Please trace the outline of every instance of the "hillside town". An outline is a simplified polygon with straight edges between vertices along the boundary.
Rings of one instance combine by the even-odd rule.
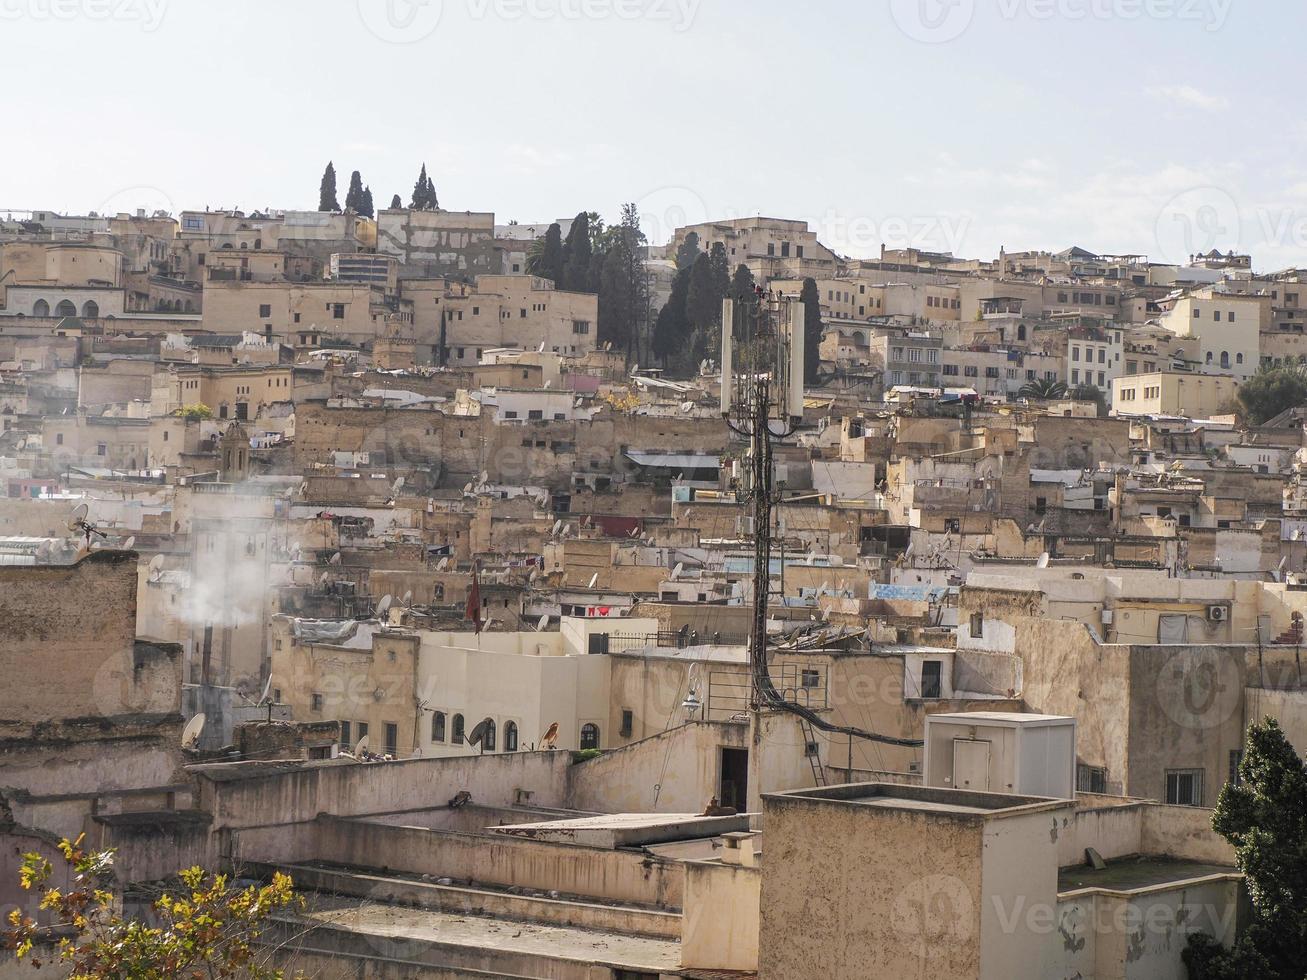
[[[1300,955],[1304,927],[1271,920],[1236,828],[1238,788],[1265,775],[1274,743],[1307,749],[1303,653],[1307,574],[1307,270],[1262,268],[1257,255],[1214,247],[1175,263],[1069,247],[971,256],[885,246],[874,259],[843,256],[803,220],[755,215],[678,226],[655,242],[638,204],[527,223],[441,200],[424,163],[412,193],[378,208],[359,173],[323,172],[318,210],[0,211],[0,905],[55,942],[19,870],[27,854],[57,863],[61,840],[111,854],[127,911],[191,866],[258,883],[288,876],[301,901],[270,916],[256,943],[287,976],[589,980],[1061,977],[1184,978],[1245,935],[1276,934],[1259,955]],[[30,975],[13,948],[0,956],[0,977]]]

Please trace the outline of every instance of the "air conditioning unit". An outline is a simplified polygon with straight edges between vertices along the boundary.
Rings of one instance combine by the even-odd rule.
[[[1212,605],[1207,608],[1207,617],[1210,622],[1223,622],[1227,620],[1229,615],[1229,611],[1227,607],[1223,605]]]

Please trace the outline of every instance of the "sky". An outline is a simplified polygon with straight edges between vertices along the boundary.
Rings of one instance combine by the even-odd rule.
[[[883,242],[991,259],[999,250],[1083,248],[1180,262],[1210,248],[1250,251],[1264,272],[1307,263],[1307,122],[1296,109],[1307,5],[1244,0],[394,0],[0,0],[0,49],[11,102],[0,152],[0,211],[41,209],[77,214],[149,208],[314,208],[323,167],[333,160],[343,197],[350,170],[360,170],[379,207],[408,194],[425,161],[444,208],[494,212],[499,223],[545,221],[593,209],[612,221],[623,201],[637,202],[650,240],[661,243],[679,223],[755,215],[806,219],[824,243],[851,257],[876,257]]]

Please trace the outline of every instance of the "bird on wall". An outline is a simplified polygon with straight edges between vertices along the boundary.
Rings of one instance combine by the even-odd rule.
[[[543,746],[551,750],[555,748],[555,744],[557,740],[559,732],[559,722],[553,722],[541,738],[541,742]]]

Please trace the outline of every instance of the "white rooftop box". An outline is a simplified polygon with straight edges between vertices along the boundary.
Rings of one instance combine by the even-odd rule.
[[[1002,712],[929,713],[925,720],[923,779],[925,786],[1070,799],[1075,796],[1075,721],[1074,717]]]

